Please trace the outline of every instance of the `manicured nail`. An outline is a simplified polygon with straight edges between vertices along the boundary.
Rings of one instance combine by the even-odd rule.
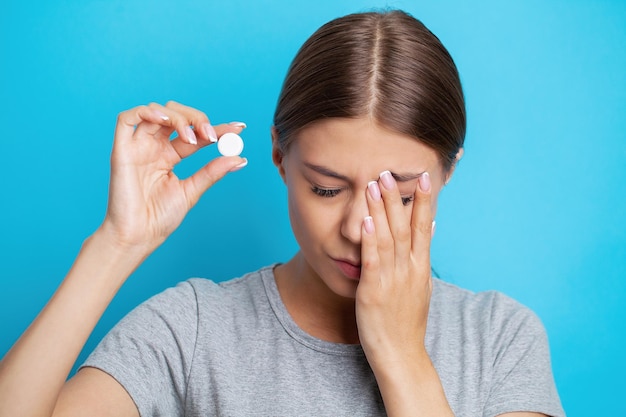
[[[390,171],[385,171],[380,174],[380,178],[382,182],[384,188],[388,190],[392,190],[394,186],[395,181]]]
[[[205,133],[208,137],[210,141],[210,142],[215,143],[218,141],[217,136],[217,134],[213,126],[208,123],[204,124]]]
[[[366,233],[371,234],[375,233],[374,232],[374,227],[373,218],[370,216],[366,216],[364,219],[364,226]]]
[[[429,192],[431,188],[431,184],[430,177],[428,172],[424,172],[419,178],[418,180],[420,189],[422,192]]]
[[[229,123],[229,125],[236,127],[238,127],[244,129],[247,127],[246,123],[237,121],[234,121]]]
[[[195,145],[197,144],[197,140],[192,128],[189,126],[188,125],[185,129],[185,135],[189,143]]]
[[[434,236],[436,228],[436,221],[434,220],[432,221],[431,232],[431,237]]]
[[[247,158],[243,158],[244,160],[244,161],[234,167],[229,170],[229,172],[234,172],[239,170],[245,167],[248,163],[248,162]]]
[[[367,186],[369,194],[373,200],[378,201],[381,199],[381,192],[377,181],[370,181]]]
[[[164,121],[168,121],[169,119],[169,117],[160,111],[158,110],[153,110],[153,111],[158,117]]]

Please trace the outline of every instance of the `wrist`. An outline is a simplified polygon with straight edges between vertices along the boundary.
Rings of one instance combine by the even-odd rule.
[[[403,338],[399,340],[392,341],[391,338],[381,339],[374,343],[362,344],[370,366],[375,372],[380,368],[381,373],[397,369],[402,370],[409,368],[422,367],[431,364],[430,357],[426,349],[423,338],[418,337],[416,338]]]
[[[372,366],[387,412],[388,416],[408,416],[421,415],[454,416],[449,405],[439,376],[428,354],[424,348],[407,354],[401,354],[396,358],[392,357],[378,363],[376,367]]]
[[[146,244],[127,244],[120,240],[104,223],[91,235],[84,241],[79,254],[67,278],[71,280],[89,277],[90,285],[102,285],[101,289],[108,293],[112,296],[141,263],[147,258],[154,249]]]
[[[425,375],[424,371],[433,368],[432,362],[425,348],[421,347],[412,347],[411,349],[395,350],[390,350],[367,355],[371,368],[377,377],[395,379],[418,374]]]
[[[122,234],[106,219],[85,242],[85,244],[92,241],[97,242],[97,244],[112,255],[126,258],[133,257],[144,259],[158,247],[163,242],[150,242],[147,240],[128,239]]]

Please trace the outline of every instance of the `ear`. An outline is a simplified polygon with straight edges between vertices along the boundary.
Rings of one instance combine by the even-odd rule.
[[[464,148],[460,148],[456,155],[455,160],[446,176],[445,182],[444,185],[447,185],[450,181],[457,165],[460,160],[463,156],[464,152]]]
[[[284,159],[284,153],[279,144],[278,139],[278,133],[274,125],[271,127],[272,147],[272,160],[274,164],[278,169],[278,171],[284,182],[285,180],[285,171],[283,163]]]

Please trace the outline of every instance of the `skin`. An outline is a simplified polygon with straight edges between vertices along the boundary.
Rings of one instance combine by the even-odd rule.
[[[383,129],[367,119],[326,121],[305,129],[285,154],[274,147],[273,158],[288,188],[290,213],[301,251],[275,271],[279,291],[291,315],[306,332],[325,340],[347,343],[361,343],[377,379],[389,416],[418,415],[452,415],[437,375],[423,346],[431,287],[429,256],[432,220],[436,207],[436,199],[449,173],[443,173],[433,152],[413,139]],[[124,111],[118,118],[112,155],[109,205],[103,224],[85,242],[72,267],[53,297],[0,363],[0,416],[139,416],[131,397],[112,377],[96,369],[84,368],[68,382],[64,382],[88,337],[116,292],[138,265],[164,241],[208,188],[228,173],[244,167],[247,161],[239,157],[219,157],[188,178],[180,181],[172,171],[178,162],[227,132],[241,133],[242,124],[212,125],[203,112],[172,102],[164,106],[153,104]],[[379,180],[379,174],[387,169],[397,174],[422,174],[417,178],[399,182]],[[311,186],[342,190],[332,197],[316,195]],[[532,413],[512,413],[505,416],[539,416]],[[336,259],[348,260],[356,265],[337,264]],[[412,197],[415,201],[403,206],[403,199]],[[179,138],[169,140],[175,130]],[[369,214],[372,223],[363,221]]]

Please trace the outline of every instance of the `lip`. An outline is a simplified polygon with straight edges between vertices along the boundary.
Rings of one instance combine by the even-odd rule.
[[[359,280],[361,273],[361,264],[350,260],[342,259],[333,259],[341,272],[347,277],[354,280]]]

